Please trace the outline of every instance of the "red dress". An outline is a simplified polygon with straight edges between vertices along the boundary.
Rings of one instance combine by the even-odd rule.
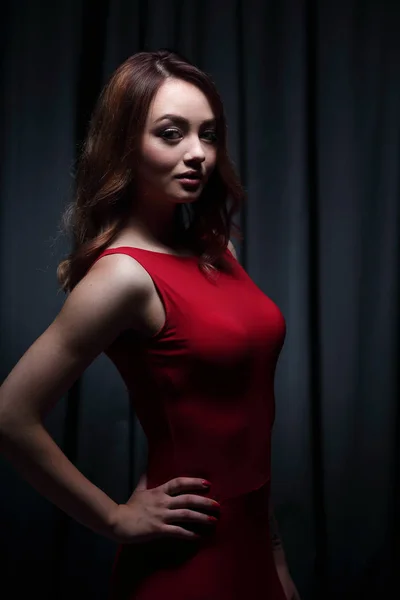
[[[286,600],[273,563],[268,522],[268,503],[270,490],[271,432],[274,420],[274,376],[277,362],[285,337],[285,321],[279,309],[256,285],[228,250],[226,255],[233,268],[233,273],[220,272],[214,282],[199,270],[196,257],[180,257],[126,246],[107,250],[98,257],[116,253],[127,254],[143,266],[151,277],[163,303],[167,317],[164,326],[150,339],[143,339],[128,330],[106,352],[119,371],[126,385],[148,442],[147,488],[154,488],[177,476],[199,477],[212,482],[211,490],[203,494],[221,502],[220,516],[216,525],[199,540],[162,539],[143,544],[126,544],[119,546],[112,573],[110,599],[115,600],[256,600]]]

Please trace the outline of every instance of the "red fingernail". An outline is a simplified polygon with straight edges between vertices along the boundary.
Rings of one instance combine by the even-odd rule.
[[[202,480],[202,483],[204,487],[211,487],[211,483],[206,480]]]

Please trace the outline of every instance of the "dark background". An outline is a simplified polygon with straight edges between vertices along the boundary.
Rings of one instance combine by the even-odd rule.
[[[394,595],[388,591],[390,576],[399,567],[399,387],[400,85],[400,2],[384,0],[236,0],[147,0],[59,0],[55,2],[16,0],[1,8],[0,319],[0,373],[2,381],[29,346],[45,330],[62,306],[65,296],[57,291],[56,266],[68,249],[67,240],[58,236],[59,216],[73,192],[73,165],[96,98],[111,72],[132,53],[166,47],[175,48],[213,76],[224,101],[229,125],[229,149],[250,197],[241,218],[245,239],[239,250],[240,260],[256,283],[279,305],[287,320],[287,337],[276,375],[276,420],[273,443],[273,497],[291,571],[304,600],[394,598],[400,593],[395,579]],[[0,583],[4,597],[25,598],[27,589],[44,600],[105,598],[116,545],[73,522],[34,491],[2,458],[0,464]],[[46,423],[52,436],[85,475],[118,502],[126,501],[146,463],[146,442],[116,370],[105,356],[100,356],[58,404]]]

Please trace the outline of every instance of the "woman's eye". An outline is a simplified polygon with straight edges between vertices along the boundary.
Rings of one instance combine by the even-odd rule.
[[[168,140],[174,140],[179,139],[180,134],[179,130],[170,128],[165,130],[164,130],[161,135],[164,138]],[[172,138],[173,134],[178,134],[178,137],[173,137]]]
[[[213,130],[208,130],[210,131],[205,131],[203,135],[208,136],[209,141],[214,142],[218,141],[217,140],[217,136],[215,131]]]
[[[182,135],[180,131],[176,129],[172,128],[168,128],[161,132],[161,137],[169,141],[175,141],[179,139]],[[215,143],[217,139],[216,132],[212,130],[207,131],[203,132],[202,137],[206,137],[209,142]]]

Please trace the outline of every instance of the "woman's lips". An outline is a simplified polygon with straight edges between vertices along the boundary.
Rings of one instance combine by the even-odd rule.
[[[183,186],[191,188],[195,188],[199,186],[201,182],[201,179],[186,178],[178,177],[177,179],[180,181]]]

